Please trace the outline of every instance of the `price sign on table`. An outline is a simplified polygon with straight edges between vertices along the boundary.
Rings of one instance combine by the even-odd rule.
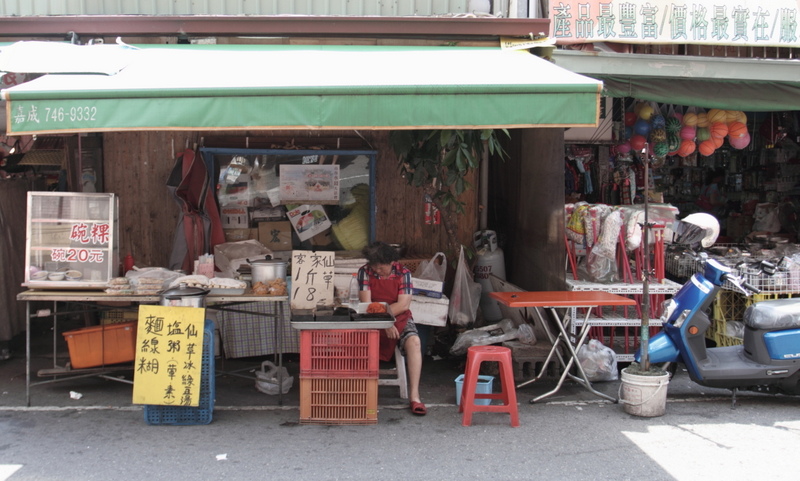
[[[318,306],[332,306],[334,302],[334,272],[335,254],[330,251],[303,251],[297,250],[292,252],[292,284],[290,296],[290,309],[312,309]]]

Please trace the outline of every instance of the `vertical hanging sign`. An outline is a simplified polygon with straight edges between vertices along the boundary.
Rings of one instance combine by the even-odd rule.
[[[292,272],[292,280],[290,298],[290,309],[313,309],[319,306],[334,306],[334,289],[333,285],[335,256],[334,252],[328,251],[312,251],[294,250],[292,254],[291,266]]]
[[[205,308],[142,305],[139,309],[139,318],[137,335],[133,395],[133,404],[140,404],[182,406],[198,406],[200,397],[205,312]]]

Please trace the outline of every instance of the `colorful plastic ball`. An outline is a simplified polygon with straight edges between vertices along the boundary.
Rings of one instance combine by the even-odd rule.
[[[683,121],[683,114],[679,112],[675,112],[670,115],[671,118],[674,118],[681,122]]]
[[[616,146],[616,152],[620,154],[625,154],[631,151],[631,146],[629,142],[625,142]]]
[[[678,150],[678,156],[685,157],[693,153],[696,149],[696,143],[692,140],[683,140]]]
[[[680,138],[686,140],[694,140],[696,136],[697,129],[695,127],[689,126],[685,126],[681,128],[680,133]]]
[[[711,136],[709,140],[712,141],[715,146],[715,148],[719,148],[723,145],[724,141],[724,137],[717,137]]]
[[[669,117],[666,121],[665,126],[665,130],[669,133],[676,133],[680,131],[681,125],[681,121],[674,117]]]
[[[747,123],[747,115],[742,111],[738,111],[739,116],[738,117],[738,121],[746,125]]]
[[[681,142],[681,141],[680,137],[674,134],[669,134],[668,137],[667,141],[668,147],[670,152],[677,152],[680,146]]]
[[[637,114],[634,112],[626,112],[624,116],[624,125],[627,126],[633,126],[636,121],[638,118]]]
[[[634,134],[646,136],[650,133],[651,127],[650,123],[646,120],[641,118],[637,120],[633,127]]]
[[[662,157],[666,156],[669,152],[668,144],[665,142],[659,142],[654,145],[654,147],[653,152],[655,156]]]
[[[646,120],[650,120],[653,115],[654,115],[654,111],[653,107],[648,104],[645,104],[639,109],[638,114],[639,118],[642,119]]]
[[[710,127],[710,132],[712,137],[723,138],[728,135],[729,129],[727,124],[722,122],[713,122]]]
[[[732,138],[735,137],[742,137],[748,134],[747,127],[744,123],[738,121],[734,121],[728,124],[728,136]]]
[[[626,140],[631,138],[630,137],[633,135],[633,127],[631,126],[626,126],[624,130],[624,137]]]
[[[727,110],[726,113],[726,122],[729,123],[740,120],[739,119],[739,117],[741,112],[736,110]]]
[[[653,128],[650,133],[649,138],[651,142],[665,142],[667,138],[667,134],[665,129],[661,128]]]
[[[710,123],[720,122],[727,123],[727,115],[728,115],[726,110],[712,109],[707,112],[707,117]]]
[[[716,151],[716,147],[713,141],[709,139],[701,142],[698,147],[698,150],[700,154],[707,157],[711,155]]]
[[[698,114],[697,115],[697,126],[700,127],[707,127],[711,124],[706,113],[700,113]]]
[[[696,140],[701,142],[705,140],[708,140],[711,136],[710,130],[708,128],[698,127],[696,130]]]
[[[746,136],[733,138],[729,137],[729,142],[732,147],[739,150],[743,149],[749,145],[751,140],[750,134],[749,133],[745,135]]]
[[[683,125],[687,126],[692,127],[696,126],[698,118],[696,113],[690,112],[685,114],[684,114],[682,122],[683,122]]]
[[[659,115],[654,115],[651,119],[651,124],[653,129],[665,129],[666,125],[666,120],[663,115],[657,114]]]
[[[640,135],[633,135],[630,140],[631,149],[637,151],[641,151],[645,146],[648,140],[644,136]]]

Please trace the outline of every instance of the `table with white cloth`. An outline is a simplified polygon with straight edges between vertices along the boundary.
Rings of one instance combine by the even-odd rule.
[[[30,407],[30,388],[36,385],[83,377],[102,377],[110,380],[131,383],[131,381],[108,375],[112,372],[126,369],[126,365],[113,365],[94,368],[78,369],[58,365],[57,355],[58,335],[58,317],[87,312],[122,309],[119,304],[130,303],[132,309],[138,309],[138,305],[146,304],[157,305],[161,299],[160,295],[113,294],[100,291],[70,290],[27,290],[17,294],[17,300],[26,303],[26,404]],[[299,352],[298,332],[290,327],[288,296],[271,296],[255,295],[248,291],[243,294],[209,294],[206,298],[207,310],[218,311],[217,316],[224,349],[226,344],[226,329],[229,335],[228,346],[237,357],[254,356],[265,354],[276,354],[279,365],[282,365],[282,353],[287,352]],[[53,368],[39,370],[38,376],[51,378],[45,381],[31,382],[31,319],[53,317]],[[52,303],[52,308],[41,308],[33,311],[34,303]],[[253,336],[248,341],[242,341],[246,336]]]

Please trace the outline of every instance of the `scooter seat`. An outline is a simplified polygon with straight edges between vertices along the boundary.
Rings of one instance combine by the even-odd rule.
[[[761,330],[774,330],[796,328],[800,328],[800,300],[796,299],[781,299],[777,300],[763,301],[752,305],[747,308],[744,315],[744,321],[745,325],[751,328]]]

